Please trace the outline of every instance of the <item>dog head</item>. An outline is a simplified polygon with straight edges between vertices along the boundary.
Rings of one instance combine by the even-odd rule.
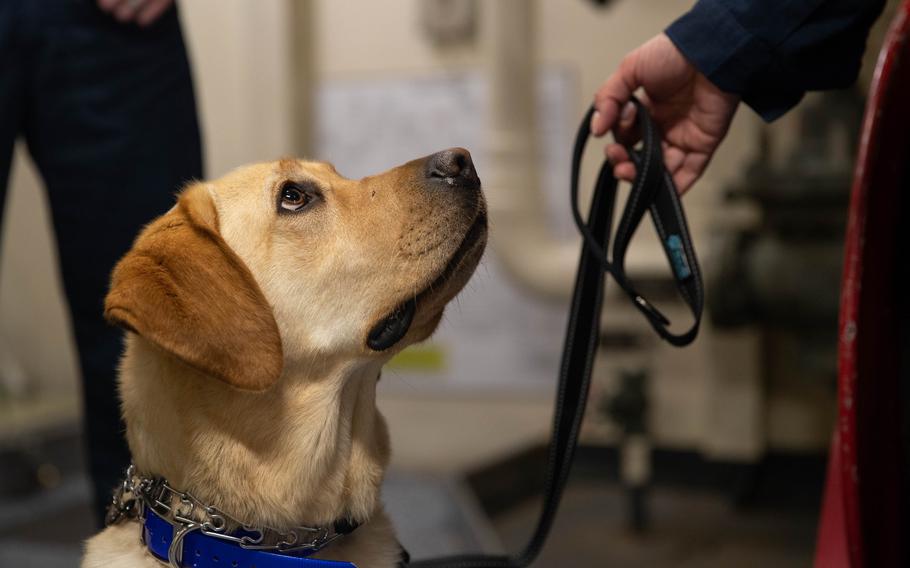
[[[265,390],[277,381],[285,368],[311,364],[315,357],[386,358],[408,345],[427,338],[437,327],[445,306],[464,286],[480,260],[486,241],[486,211],[477,176],[467,150],[451,149],[418,159],[378,175],[356,180],[345,179],[328,163],[288,159],[239,168],[218,180],[192,184],[181,193],[174,208],[145,228],[114,271],[105,306],[106,319],[136,333],[196,369],[243,390]]]

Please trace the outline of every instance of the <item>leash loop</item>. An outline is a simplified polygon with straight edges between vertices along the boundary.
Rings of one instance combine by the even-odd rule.
[[[590,121],[595,109],[589,109],[579,128],[575,143],[572,162],[571,199],[573,218],[583,238],[585,247],[599,260],[603,270],[611,274],[621,289],[625,292],[661,338],[676,346],[685,346],[692,342],[697,335],[704,303],[702,278],[687,224],[675,184],[665,168],[659,134],[647,110],[637,98],[630,99],[636,108],[636,120],[641,132],[642,149],[627,148],[637,170],[627,203],[615,234],[611,261],[604,246],[600,244],[582,217],[578,205],[579,174],[583,152],[590,136]],[[670,321],[663,313],[634,288],[625,271],[625,256],[632,238],[646,211],[650,214],[671,267],[673,276],[680,294],[693,316],[692,326],[684,333],[675,333],[669,330]],[[597,181],[594,191],[603,190],[615,196],[617,181],[605,162]],[[592,210],[591,215],[599,213]]]

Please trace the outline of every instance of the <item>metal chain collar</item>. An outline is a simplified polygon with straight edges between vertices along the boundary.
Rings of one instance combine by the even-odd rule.
[[[245,549],[280,553],[301,552],[316,552],[346,533],[337,531],[334,527],[310,527],[300,526],[284,531],[262,526],[254,526],[238,521],[216,508],[205,504],[188,492],[179,491],[171,487],[164,478],[158,477],[151,478],[137,475],[135,465],[130,465],[120,486],[116,489],[105,519],[108,526],[127,520],[138,520],[144,518],[145,510],[151,510],[174,527],[174,536],[169,552],[169,563],[174,568],[180,568],[183,538],[191,532],[197,531],[205,535],[234,543]],[[228,527],[240,527],[239,536],[228,531]],[[140,538],[144,540],[144,533],[140,531]]]

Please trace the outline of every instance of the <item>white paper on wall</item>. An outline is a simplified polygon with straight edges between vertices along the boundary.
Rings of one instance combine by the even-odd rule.
[[[482,181],[488,159],[485,152],[486,83],[479,71],[415,77],[324,81],[317,94],[317,158],[331,161],[341,174],[352,179],[380,172],[415,158],[457,145],[470,150]],[[448,308],[445,317],[429,348],[438,362],[407,370],[393,366],[384,375],[385,388],[421,389],[425,388],[512,389],[550,389],[556,375],[565,323],[565,306],[546,305],[522,293],[504,276],[491,249],[463,293]],[[568,183],[572,139],[577,116],[574,82],[567,70],[551,69],[542,72],[538,88],[541,178],[551,215],[551,224],[556,236],[568,236],[573,231],[568,204]]]

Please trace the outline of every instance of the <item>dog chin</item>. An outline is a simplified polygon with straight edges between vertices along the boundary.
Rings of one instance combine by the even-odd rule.
[[[472,275],[481,257],[486,244],[487,230],[486,212],[480,211],[464,237],[459,247],[452,255],[436,278],[415,297],[407,299],[371,328],[367,340],[367,346],[374,351],[385,351],[396,345],[409,334],[413,342],[421,341],[430,336],[437,326],[442,315],[445,305],[460,292]]]

